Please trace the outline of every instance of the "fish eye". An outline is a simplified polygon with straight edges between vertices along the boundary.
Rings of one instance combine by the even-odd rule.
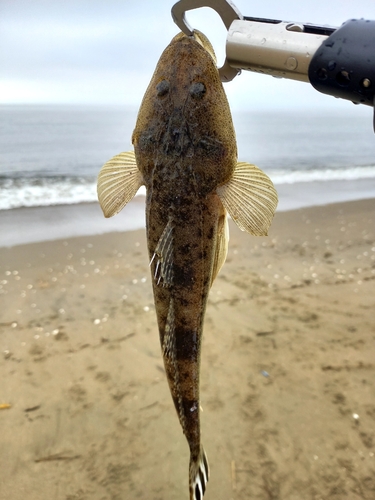
[[[196,99],[200,99],[203,98],[203,97],[206,92],[206,86],[201,82],[195,82],[190,86],[190,90],[189,91],[191,96]]]
[[[156,86],[157,93],[158,97],[162,97],[166,95],[169,92],[170,84],[168,80],[161,80]]]

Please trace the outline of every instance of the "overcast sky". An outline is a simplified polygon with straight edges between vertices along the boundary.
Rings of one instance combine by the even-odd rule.
[[[0,103],[57,103],[132,104],[138,106],[160,55],[170,40],[179,31],[171,19],[170,10],[175,1],[160,0],[0,0]],[[335,108],[354,105],[316,92],[309,84],[276,79],[244,71],[241,76],[225,86],[232,108],[237,109],[265,109],[303,107]],[[243,15],[322,24],[338,26],[349,18],[360,18],[375,19],[375,0],[310,0],[265,0],[261,2],[252,0],[233,0]],[[211,39],[220,60],[224,57],[226,31],[218,16],[211,9],[201,9],[187,14],[190,24],[204,32]]]

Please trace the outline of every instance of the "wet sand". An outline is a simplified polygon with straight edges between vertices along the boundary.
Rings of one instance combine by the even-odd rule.
[[[201,372],[202,438],[210,462],[211,477],[204,500],[343,500],[375,500],[375,324],[374,320],[375,240],[374,199],[277,213],[268,238],[251,237],[230,224],[231,236],[228,260],[212,288],[206,315]],[[173,407],[161,360],[149,272],[144,230],[80,237],[0,249],[0,415],[1,437],[0,460],[0,498],[10,500],[122,500],[126,499],[163,500],[187,499],[188,449]]]

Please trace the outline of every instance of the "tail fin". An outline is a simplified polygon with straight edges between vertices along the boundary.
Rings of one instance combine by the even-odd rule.
[[[191,454],[190,458],[189,473],[189,478],[190,500],[202,500],[204,495],[207,483],[209,479],[209,467],[207,457],[202,446],[200,452],[197,458],[193,458]]]

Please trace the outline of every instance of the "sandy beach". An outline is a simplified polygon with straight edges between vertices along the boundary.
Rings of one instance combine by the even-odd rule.
[[[375,230],[374,199],[277,212],[268,237],[256,238],[240,232],[231,222],[228,259],[211,290],[205,322],[201,375],[202,436],[212,474],[204,500],[375,500]],[[1,428],[0,469],[0,498],[5,500],[179,500],[188,498],[188,449],[172,404],[161,359],[151,287],[144,229],[76,237],[0,248],[0,424]]]

